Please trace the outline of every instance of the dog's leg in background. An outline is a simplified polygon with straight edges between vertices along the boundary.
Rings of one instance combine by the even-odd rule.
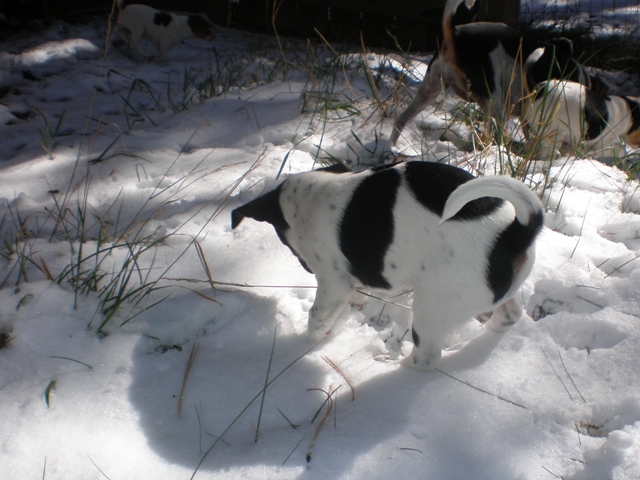
[[[318,278],[318,286],[314,303],[309,313],[308,328],[308,339],[317,343],[330,333],[332,325],[340,313],[348,303],[355,291],[353,285],[347,282],[333,279],[329,281]]]
[[[504,331],[517,322],[522,316],[522,309],[518,303],[512,298],[495,309],[491,318],[487,323],[487,326],[496,331]]]
[[[394,122],[392,133],[390,139],[392,145],[395,145],[402,131],[408,122],[412,119],[429,104],[443,91],[442,81],[444,77],[444,67],[440,58],[436,58],[430,64],[424,79],[418,88],[417,94],[407,109],[398,116]]]

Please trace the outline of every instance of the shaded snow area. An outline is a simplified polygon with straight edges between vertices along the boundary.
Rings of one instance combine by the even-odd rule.
[[[640,1],[636,0],[520,0],[520,17],[522,22],[538,22],[542,19],[542,24],[552,27],[567,27],[585,30],[591,30],[600,34],[629,34],[637,36],[639,32]]]
[[[519,296],[527,314],[508,331],[497,334],[471,319],[448,338],[440,371],[421,372],[400,364],[410,350],[411,292],[391,299],[395,304],[369,297],[362,308],[346,307],[329,338],[315,346],[305,339],[307,315],[315,297],[315,278],[306,273],[269,225],[247,220],[232,232],[229,211],[272,187],[288,174],[314,169],[317,159],[339,159],[356,169],[390,158],[390,119],[413,92],[397,84],[415,85],[425,72],[429,56],[406,59],[398,55],[343,53],[301,41],[263,37],[217,27],[213,42],[189,39],[172,49],[165,65],[128,56],[123,44],[105,48],[106,21],[77,25],[57,23],[45,31],[12,38],[0,53],[0,119],[0,214],[2,235],[0,276],[0,479],[179,479],[184,478],[249,479],[640,479],[640,192],[625,172],[588,158],[560,157],[549,170],[526,179],[541,195],[548,214],[537,245],[537,261]],[[459,101],[448,96],[437,111],[427,110],[407,127],[396,151],[408,158],[449,162],[488,175],[498,170],[504,154],[494,146],[474,155],[471,128],[453,118]]]

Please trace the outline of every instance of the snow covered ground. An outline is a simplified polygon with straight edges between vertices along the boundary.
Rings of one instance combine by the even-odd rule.
[[[362,309],[347,308],[330,338],[315,347],[305,340],[306,318],[314,297],[314,278],[306,273],[268,225],[247,221],[232,232],[229,211],[276,184],[276,176],[313,169],[317,156],[371,165],[389,153],[390,120],[381,116],[375,93],[384,101],[402,73],[400,57],[369,54],[364,62],[355,49],[342,65],[330,49],[283,39],[289,64],[284,63],[275,39],[219,28],[213,43],[190,39],[172,50],[169,64],[137,62],[124,55],[122,46],[104,51],[105,21],[80,25],[56,23],[44,32],[26,34],[6,42],[0,55],[0,86],[8,88],[0,103],[0,217],[3,242],[0,263],[0,479],[310,478],[371,479],[640,479],[640,194],[637,181],[627,181],[626,173],[591,159],[560,158],[550,172],[551,182],[542,194],[548,213],[537,247],[537,263],[520,296],[528,314],[506,333],[495,333],[472,319],[449,339],[440,371],[420,372],[399,365],[410,349],[408,309],[369,298]],[[397,150],[404,155],[440,160],[492,173],[500,158],[495,147],[479,157],[449,141],[444,112],[425,114],[406,129]],[[426,56],[414,60],[417,79],[426,71]],[[393,299],[394,303],[410,305],[411,293]],[[453,132],[466,138],[468,127],[453,126]],[[149,295],[135,296],[135,287],[146,285]]]

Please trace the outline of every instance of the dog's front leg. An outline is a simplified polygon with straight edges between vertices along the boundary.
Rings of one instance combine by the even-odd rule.
[[[345,280],[332,279],[331,281],[318,278],[318,286],[314,303],[309,313],[308,328],[308,337],[310,341],[317,342],[323,339],[326,335],[330,334],[334,321],[350,300],[355,290],[353,285]]]

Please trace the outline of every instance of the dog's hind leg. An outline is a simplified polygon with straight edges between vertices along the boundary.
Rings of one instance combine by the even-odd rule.
[[[347,281],[342,279],[338,280],[333,279],[330,281],[318,278],[318,286],[314,303],[310,310],[308,324],[308,337],[310,341],[318,342],[331,332],[334,321],[350,300],[354,292],[354,286]]]
[[[491,318],[486,325],[490,328],[496,331],[503,331],[505,330],[517,322],[522,316],[522,309],[518,303],[512,298],[495,309]]]
[[[390,139],[392,145],[395,145],[402,131],[408,122],[412,119],[429,104],[443,91],[443,79],[446,83],[443,61],[439,58],[435,58],[430,64],[424,79],[418,88],[417,94],[406,110],[397,117],[394,122],[393,129]]]
[[[408,365],[423,370],[430,370],[438,367],[441,361],[443,343],[453,324],[452,319],[444,312],[437,311],[423,299],[415,297],[413,304],[413,318],[412,335],[414,346]]]

